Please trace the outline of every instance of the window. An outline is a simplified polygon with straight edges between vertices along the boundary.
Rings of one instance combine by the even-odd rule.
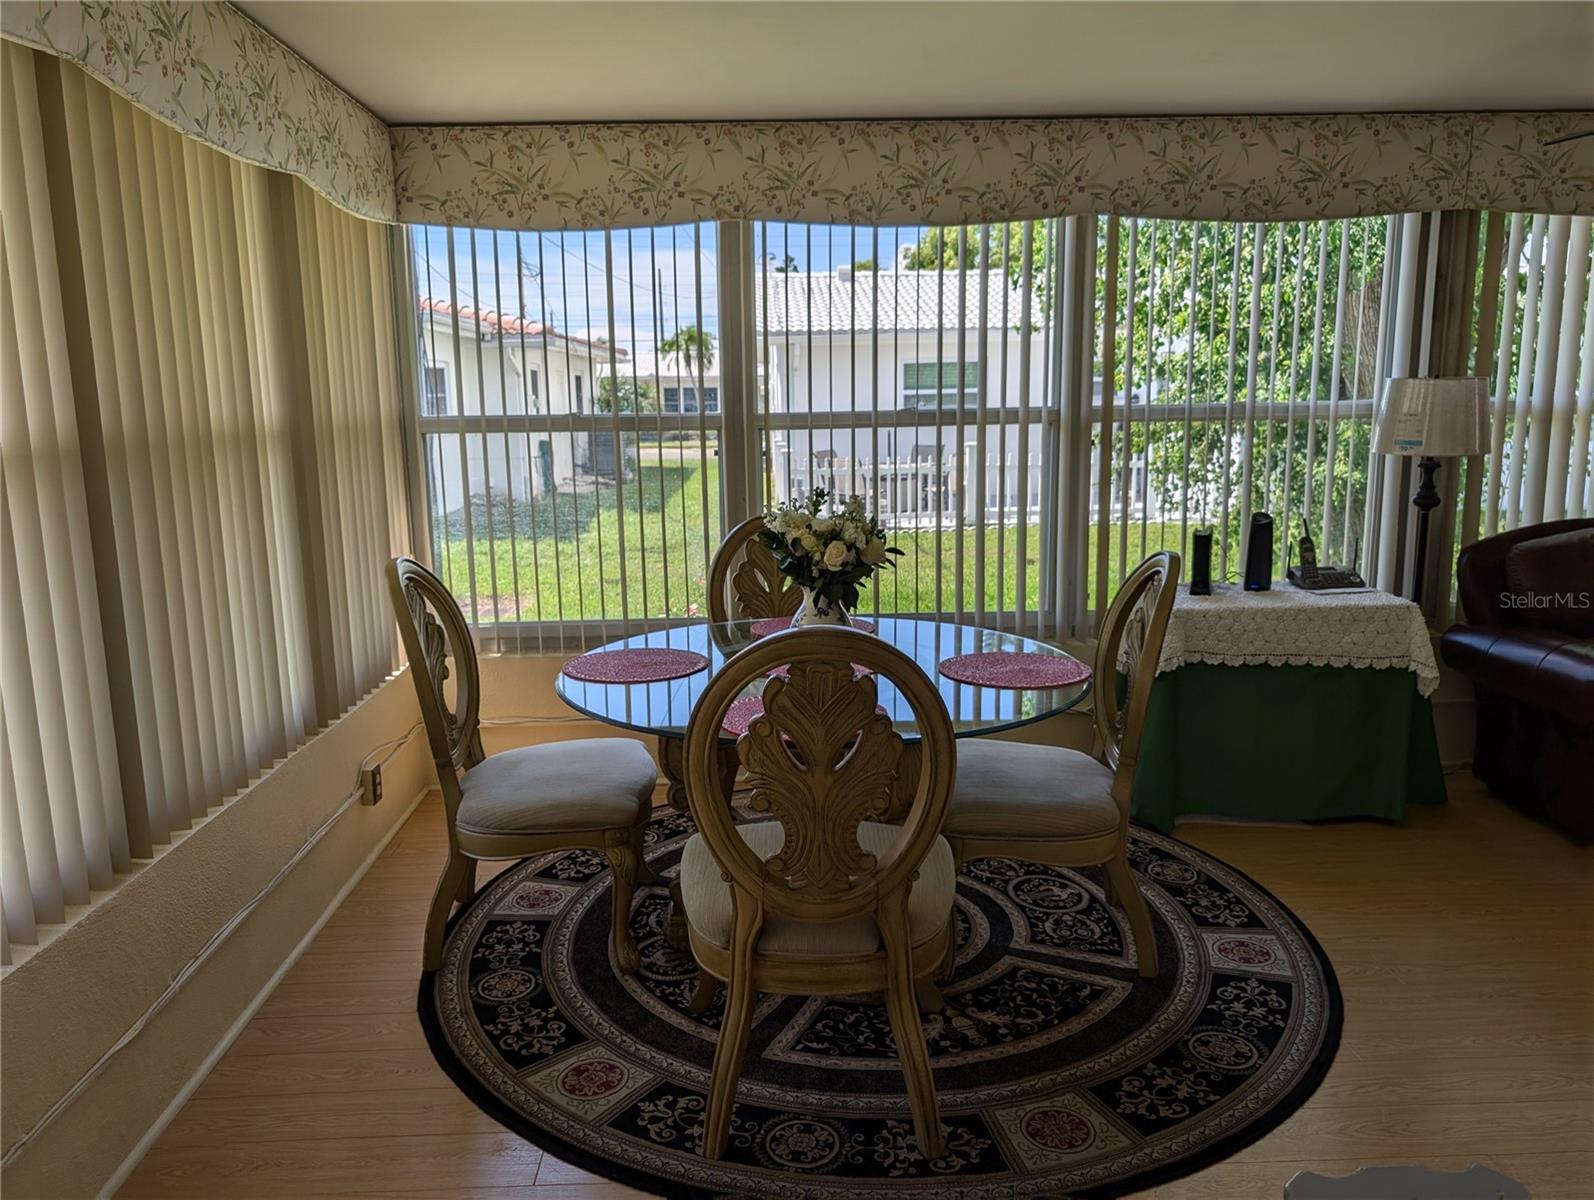
[[[662,390],[664,412],[671,413],[683,412],[688,413],[697,413],[697,390],[692,387],[681,388],[672,386],[666,386]],[[705,412],[719,412],[719,392],[717,387],[705,386],[703,390]]]
[[[1088,540],[1072,566],[1089,579],[1088,604],[1099,615],[1123,576],[1148,553],[1168,547],[1187,555],[1193,529],[1215,530],[1213,578],[1234,582],[1243,570],[1243,534],[1254,511],[1272,513],[1281,573],[1285,548],[1309,528],[1321,562],[1366,566],[1370,498],[1377,493],[1376,460],[1370,451],[1373,416],[1393,351],[1385,299],[1401,249],[1398,218],[1264,224],[1102,218],[1094,224],[1096,286],[1093,349],[1097,363],[1090,418]]]
[[[955,363],[939,363],[904,363],[902,370],[902,407],[913,408],[953,407],[978,403],[979,363],[965,362],[961,369],[962,384],[959,388],[959,365]]]
[[[695,618],[704,611],[708,557],[722,534],[718,399],[705,413],[679,403],[685,379],[655,378],[659,342],[690,328],[699,354],[718,347],[715,226],[559,235],[413,226],[409,232],[423,364],[449,362],[450,407],[431,413],[423,396],[418,430],[433,562],[489,648],[529,649],[560,647]]]
[[[1044,280],[1056,257],[1056,221],[946,229],[919,227],[847,227],[768,222],[754,224],[756,336],[764,399],[759,416],[771,499],[801,497],[814,488],[867,496],[905,553],[868,601],[881,612],[956,614],[1012,628],[1035,629],[1049,592],[1042,549],[1050,535],[1047,477],[1055,467],[1058,401],[1048,368],[1051,339]],[[851,266],[865,258],[894,268],[862,271]]]
[[[420,373],[422,414],[429,416],[448,415],[448,367],[444,365],[422,365]]]
[[[1045,636],[1089,636],[1122,577],[1150,551],[1187,548],[1196,529],[1213,528],[1217,577],[1239,579],[1250,515],[1266,510],[1278,521],[1278,571],[1302,530],[1311,530],[1321,558],[1397,590],[1407,533],[1403,465],[1372,452],[1372,428],[1386,379],[1426,369],[1435,279],[1501,279],[1475,323],[1515,349],[1502,368],[1502,477],[1466,485],[1479,493],[1444,534],[1587,505],[1586,390],[1572,364],[1584,318],[1588,255],[1584,219],[1490,216],[1473,266],[1436,268],[1444,217],[1405,216],[1253,224],[1089,216],[947,228],[839,226],[768,222],[560,235],[502,235],[416,230],[417,271],[460,308],[432,326],[457,356],[455,417],[426,418],[434,540],[480,621],[540,638],[578,622],[644,627],[700,614],[705,567],[728,522],[817,488],[867,498],[906,553],[867,598],[873,611],[942,614]],[[546,418],[492,421],[494,376],[536,358],[548,390]],[[472,296],[494,291],[482,320],[508,322],[481,362],[471,358]],[[1585,483],[1548,495],[1541,459]],[[1470,352],[1485,373],[1496,363],[1493,342]],[[735,260],[719,262],[718,239],[736,238]],[[729,311],[717,304],[721,284],[742,297]],[[525,436],[531,453],[499,446]]]

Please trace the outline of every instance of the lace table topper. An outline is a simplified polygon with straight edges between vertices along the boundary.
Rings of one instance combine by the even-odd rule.
[[[1215,585],[1210,596],[1194,596],[1180,586],[1157,671],[1161,674],[1191,662],[1224,665],[1318,665],[1344,667],[1405,669],[1416,674],[1419,693],[1426,698],[1438,687],[1439,675],[1430,636],[1419,608],[1410,601],[1386,592],[1307,592],[1277,581],[1272,591],[1250,593],[1235,585]]]

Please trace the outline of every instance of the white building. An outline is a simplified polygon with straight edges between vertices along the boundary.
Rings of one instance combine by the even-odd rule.
[[[721,412],[721,383],[717,361],[701,367],[695,357],[689,364],[683,355],[675,352],[653,353],[643,351],[636,354],[628,367],[620,367],[622,381],[632,381],[650,388],[662,413],[690,415],[696,414],[713,415]],[[600,374],[607,374],[608,363],[600,363]]]
[[[608,373],[611,364],[630,360],[625,350],[559,332],[534,321],[461,305],[457,313],[449,302],[426,297],[420,301],[419,348],[422,433],[456,435],[425,437],[428,484],[434,498],[433,511],[452,513],[463,505],[464,494],[527,497],[577,487],[584,476],[613,473],[612,439],[586,432],[517,429],[490,426],[494,416],[584,414],[593,411],[595,381]],[[473,427],[471,418],[486,418],[480,428]]]
[[[1026,329],[1022,294],[1000,270],[987,272],[982,297],[978,272],[859,271],[844,266],[834,271],[774,273],[757,292],[758,389],[767,395],[770,467],[780,497],[801,496],[813,487],[873,497],[873,505],[895,524],[933,524],[961,507],[966,517],[1040,512],[1045,475],[1043,424],[1048,377],[1041,297],[1033,295]],[[718,358],[706,367],[675,352],[632,354],[511,316],[462,308],[457,318],[446,301],[422,300],[422,428],[467,436],[428,439],[427,462],[436,510],[455,512],[465,492],[525,497],[594,486],[615,474],[614,434],[592,418],[594,395],[615,371],[622,394],[637,386],[652,395],[647,407],[687,425],[672,436],[690,436],[694,415],[716,430],[724,396]],[[511,434],[475,430],[468,419],[484,414],[567,414],[564,430]],[[644,417],[640,434],[625,433],[624,470],[655,438]],[[1138,502],[1143,462],[1132,462],[1130,496]]]
[[[974,488],[982,480],[988,497],[984,511],[1039,508],[1042,442],[1039,434],[1045,382],[1041,297],[1031,296],[1027,329],[1023,294],[1001,271],[965,272],[855,270],[844,266],[833,272],[776,272],[758,289],[758,345],[769,361],[770,465],[778,492],[798,496],[814,485],[849,494],[877,492],[875,504],[896,523],[929,522],[961,503],[973,510]]]

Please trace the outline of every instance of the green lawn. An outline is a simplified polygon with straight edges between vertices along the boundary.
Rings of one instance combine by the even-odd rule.
[[[451,514],[435,551],[442,575],[459,598],[486,620],[560,620],[703,615],[706,611],[705,584],[709,558],[719,537],[719,465],[711,456],[702,468],[689,455],[683,465],[667,451],[662,460],[644,453],[639,477],[617,491],[537,498],[533,506],[521,499],[512,515],[502,499],[493,505],[491,538],[483,505],[471,512],[475,554],[468,555],[461,513]],[[959,536],[953,527],[941,531],[900,532],[893,541],[907,553],[879,580],[879,612],[923,612],[958,608]],[[1017,593],[1018,531],[1010,526],[998,532],[993,522],[985,533],[984,609],[1011,610]],[[1179,524],[1149,523],[1144,538],[1137,522],[1129,528],[1126,561],[1131,567],[1147,553],[1179,542]],[[1034,608],[1040,597],[1040,529],[1031,525],[1025,532],[1025,597],[1019,607]],[[973,614],[979,606],[976,595],[977,530],[962,531],[962,609]],[[1095,604],[1097,530],[1092,526],[1087,560],[1090,603]],[[1117,529],[1110,533],[1108,591],[1119,583]]]
[[[720,536],[718,460],[710,457],[704,470],[688,455],[684,465],[667,452],[662,463],[644,461],[637,478],[614,490],[538,497],[529,506],[522,498],[511,518],[506,500],[496,500],[492,509],[493,526],[490,537],[483,504],[472,509],[473,556],[463,535],[463,514],[451,513],[434,552],[443,577],[462,602],[482,619],[562,620],[679,615],[698,612],[703,604],[708,560]]]

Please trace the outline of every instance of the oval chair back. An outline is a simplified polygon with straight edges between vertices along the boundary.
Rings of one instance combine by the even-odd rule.
[[[710,620],[716,623],[742,619],[763,619],[795,615],[802,603],[801,588],[780,572],[774,555],[757,537],[764,527],[763,517],[757,516],[741,523],[729,532],[714,555],[707,588]]]
[[[1099,637],[1094,668],[1094,711],[1096,735],[1101,757],[1115,772],[1113,791],[1121,811],[1127,814],[1149,698],[1170,619],[1181,570],[1180,555],[1163,550],[1146,558],[1123,582],[1108,609]],[[1125,677],[1121,696],[1116,682],[1120,673]]]
[[[474,643],[457,602],[444,583],[421,563],[410,557],[397,557],[388,564],[387,574],[390,596],[415,685],[422,718],[438,774],[450,831],[462,796],[457,773],[479,764],[485,757],[479,735],[480,677]]]
[[[685,738],[687,797],[694,821],[731,885],[763,909],[802,920],[831,921],[877,912],[881,905],[904,898],[940,831],[951,798],[955,769],[952,724],[936,687],[905,653],[869,634],[846,628],[792,629],[763,639],[727,662],[696,705]],[[740,835],[725,801],[717,751],[727,710],[748,685],[786,666],[790,674],[768,678],[763,692],[764,712],[753,719],[736,743],[752,810],[770,813],[783,826],[784,842],[775,855],[761,860]],[[884,819],[890,810],[904,746],[889,717],[877,708],[878,678],[889,679],[910,707],[922,740],[917,786],[897,840],[878,858],[858,843],[859,823]],[[855,676],[853,664],[870,669]]]
[[[920,963],[909,905],[916,878],[937,845],[954,784],[953,726],[936,687],[906,654],[866,633],[847,628],[786,630],[757,642],[727,662],[697,703],[685,736],[687,802],[713,864],[729,889],[731,926],[727,943],[710,957],[719,962],[712,973],[727,982],[727,998],[714,1060],[703,1134],[703,1154],[716,1159],[724,1152],[754,997],[758,990],[821,995],[883,990],[921,1151],[931,1160],[945,1152],[934,1082],[917,1006],[914,979],[933,973],[950,943],[951,851],[944,852],[944,888],[949,911],[939,930],[922,943],[930,955]],[[778,845],[759,826],[739,827],[732,820],[719,766],[723,722],[731,705],[750,683],[763,682],[764,710],[737,740],[737,753],[751,787],[750,807],[771,814],[781,827]],[[802,922],[873,921],[878,934],[877,951],[827,954],[822,935],[804,956],[758,954],[760,935],[770,913]],[[906,747],[889,716],[877,707],[879,678],[888,679],[907,703],[923,739],[911,804],[901,827],[872,826],[890,831],[889,842],[875,836],[867,848],[860,837],[862,823],[891,813]],[[741,830],[761,830],[757,838],[767,856],[755,851]],[[707,1001],[702,971],[694,1004]],[[695,930],[689,930],[694,954],[704,964]]]

